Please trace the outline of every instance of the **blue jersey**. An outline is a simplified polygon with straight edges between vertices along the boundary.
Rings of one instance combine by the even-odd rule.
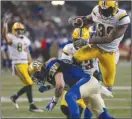
[[[85,77],[88,77],[90,80],[90,75],[85,73],[81,68],[77,66],[72,64],[65,63],[62,61],[57,59],[53,59],[49,61],[46,64],[46,66],[42,67],[42,72],[41,70],[42,76],[46,71],[47,79],[47,80],[50,84],[55,85],[55,76],[57,72],[61,72],[63,73],[63,77],[65,84],[69,86],[70,87],[72,86],[81,79]]]

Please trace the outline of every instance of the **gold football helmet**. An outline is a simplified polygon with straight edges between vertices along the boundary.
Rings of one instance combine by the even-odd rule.
[[[82,39],[87,40],[90,36],[89,37],[89,32],[88,28],[75,28],[72,34],[72,39],[74,40],[82,38]]]
[[[99,4],[99,10],[100,14],[101,14],[105,17],[107,18],[111,16],[113,16],[117,13],[118,7],[118,2],[115,0],[109,1],[111,0],[102,0],[104,1],[99,1],[98,6]]]
[[[12,29],[12,33],[16,35],[17,36],[22,36],[24,33],[25,28],[23,24],[18,22],[17,22],[13,24]]]
[[[38,61],[35,61],[31,63],[28,68],[28,72],[30,76],[33,76],[35,72],[40,71],[41,71],[42,63]]]
[[[80,39],[87,40],[91,37],[90,36],[88,28],[84,27],[85,28],[75,28],[73,32],[72,33],[72,38],[73,44],[76,49],[80,48],[78,47],[76,47],[75,42]]]

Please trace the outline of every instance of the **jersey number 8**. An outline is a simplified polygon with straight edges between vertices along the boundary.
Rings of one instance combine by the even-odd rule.
[[[23,44],[19,43],[17,45],[17,50],[20,52],[22,52],[22,45]]]

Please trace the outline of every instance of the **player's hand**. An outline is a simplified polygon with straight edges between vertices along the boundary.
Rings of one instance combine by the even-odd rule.
[[[88,43],[88,41],[83,39],[77,39],[79,40],[74,40],[74,45],[76,48],[80,48]]]
[[[46,110],[49,112],[51,112],[56,105],[58,100],[58,98],[56,98],[55,96],[53,97],[52,98],[46,107]]]
[[[83,27],[84,25],[83,17],[82,19],[81,17],[75,18],[71,17],[68,19],[68,23],[73,25],[75,27]]]
[[[10,18],[12,17],[9,15],[5,15],[3,19],[4,23],[8,23]]]
[[[49,90],[53,88],[51,85],[46,85],[48,86],[41,85],[38,90],[40,90],[38,91],[42,93]]]

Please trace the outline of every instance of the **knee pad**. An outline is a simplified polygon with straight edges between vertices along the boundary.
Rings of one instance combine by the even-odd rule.
[[[67,116],[67,117],[71,116],[69,114],[69,110],[67,106],[63,105],[61,105],[60,108],[63,114]]]

